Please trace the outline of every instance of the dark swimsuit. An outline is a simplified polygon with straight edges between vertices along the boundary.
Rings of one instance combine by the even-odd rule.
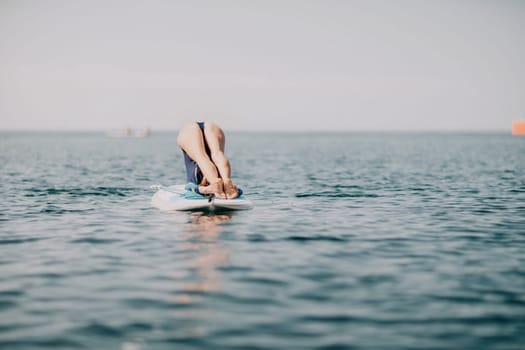
[[[183,154],[185,163],[186,173],[186,178],[188,183],[192,183],[198,185],[202,182],[204,176],[203,175],[201,170],[195,161],[189,157],[183,149]],[[211,158],[211,152],[207,143],[204,133],[204,122],[197,122],[201,130],[204,142],[206,154]]]

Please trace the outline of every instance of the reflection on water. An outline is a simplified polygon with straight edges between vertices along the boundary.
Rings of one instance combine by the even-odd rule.
[[[165,336],[174,341],[196,341],[206,336],[209,331],[207,325],[209,320],[214,318],[215,311],[204,300],[210,293],[221,290],[221,275],[218,269],[229,262],[229,253],[227,248],[220,240],[220,233],[223,229],[221,224],[231,219],[233,214],[208,214],[200,212],[190,213],[170,213],[174,215],[186,215],[186,219],[182,226],[182,232],[177,230],[176,235],[182,235],[176,250],[183,253],[183,259],[173,257],[173,261],[179,260],[173,281],[175,283],[166,301],[172,305],[178,305],[171,310],[172,324],[165,329]]]
[[[220,286],[220,274],[217,269],[227,263],[229,258],[229,254],[227,248],[218,240],[219,234],[222,230],[221,223],[231,220],[233,213],[223,214],[209,215],[199,212],[194,212],[189,215],[189,221],[184,228],[184,240],[180,247],[182,251],[192,252],[193,259],[188,272],[190,282],[185,283],[182,287],[177,299],[179,303],[189,304],[198,302],[200,294],[219,290]]]

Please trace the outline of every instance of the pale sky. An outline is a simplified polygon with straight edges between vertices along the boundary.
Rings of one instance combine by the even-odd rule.
[[[112,130],[150,127],[154,130],[174,130],[192,120],[214,120],[228,130],[333,130],[340,131],[437,130],[510,130],[512,120],[525,118],[525,1],[465,1],[461,0],[439,1],[305,1],[174,1],[0,0],[0,130]]]

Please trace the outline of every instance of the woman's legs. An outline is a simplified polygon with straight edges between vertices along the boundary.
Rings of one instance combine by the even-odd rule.
[[[212,160],[218,170],[219,174],[223,181],[224,185],[224,191],[227,199],[232,199],[238,197],[238,190],[231,180],[231,169],[229,161],[224,153],[225,145],[225,136],[223,131],[220,127],[213,123],[204,123],[204,133],[211,155]]]
[[[199,191],[202,187],[202,193],[212,193],[221,198],[225,198],[222,181],[215,165],[210,159],[206,153],[204,142],[203,134],[198,124],[192,123],[182,128],[179,133],[177,141],[178,145],[186,152],[191,159],[195,160],[209,184],[210,186],[199,186]],[[201,185],[205,184],[197,184]]]
[[[196,161],[204,176],[210,185],[208,186],[199,186],[199,190],[203,193],[213,193],[218,197],[232,199],[238,197],[238,190],[231,180],[231,170],[229,161],[224,154],[225,144],[225,138],[224,133],[220,127],[213,123],[206,122],[204,125],[204,135],[211,154],[211,160],[206,153],[203,133],[197,123],[190,124],[182,128],[179,133],[178,140],[178,145],[187,153],[189,157]]]

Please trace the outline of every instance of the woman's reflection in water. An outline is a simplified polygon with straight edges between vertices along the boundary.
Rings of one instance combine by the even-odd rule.
[[[191,254],[191,262],[188,268],[189,272],[188,281],[184,283],[177,298],[178,303],[187,304],[195,303],[199,301],[199,296],[205,293],[219,290],[220,286],[220,273],[217,269],[229,262],[229,255],[227,249],[219,240],[219,235],[223,228],[221,224],[231,219],[233,213],[209,215],[199,212],[189,214],[189,222],[185,225],[183,242],[180,249]]]
[[[183,235],[178,242],[177,250],[182,252],[178,266],[175,279],[177,283],[176,288],[168,297],[169,302],[177,305],[173,310],[173,315],[177,321],[173,324],[173,328],[169,327],[170,331],[170,337],[178,339],[188,339],[199,338],[207,334],[208,324],[213,318],[214,312],[210,305],[205,302],[206,295],[220,289],[220,273],[219,268],[227,264],[229,260],[229,253],[219,236],[223,228],[221,224],[231,219],[234,213],[212,215],[200,212],[180,214],[186,216],[187,220],[183,223],[177,223],[183,225]]]

